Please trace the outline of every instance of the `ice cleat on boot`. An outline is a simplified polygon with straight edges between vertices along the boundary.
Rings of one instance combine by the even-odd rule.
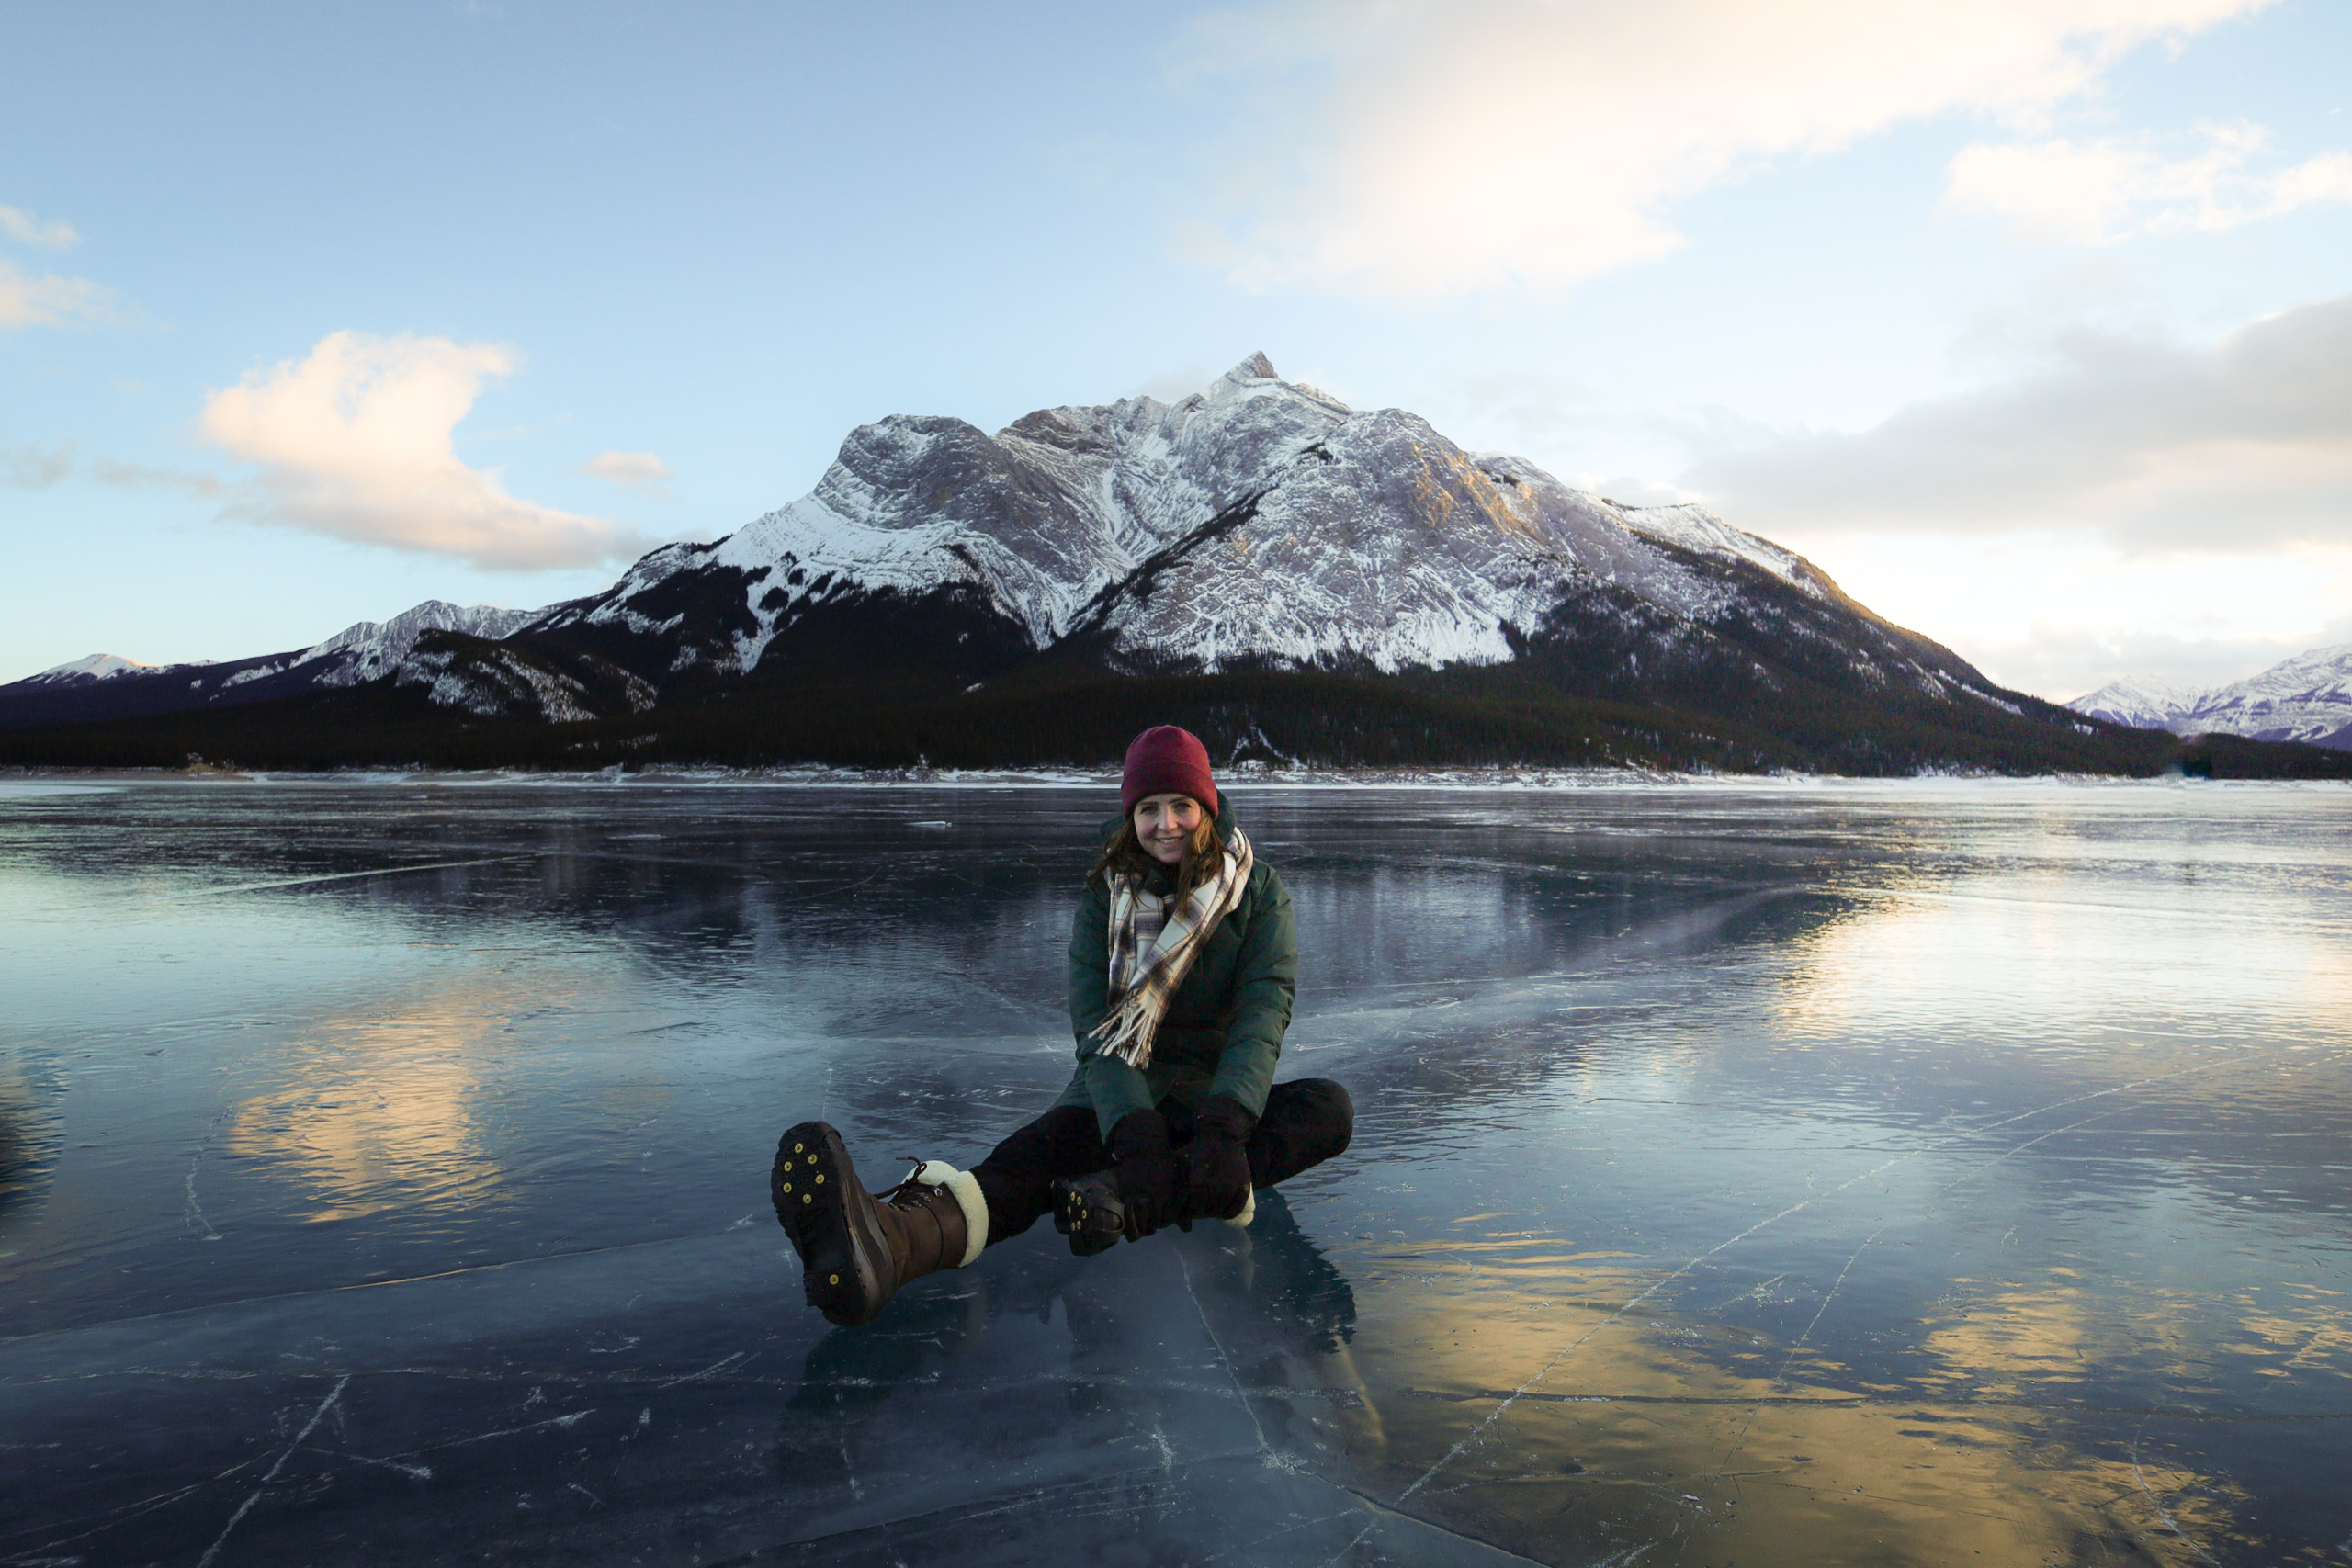
[[[985,1202],[974,1177],[936,1161],[920,1161],[907,1180],[876,1198],[864,1189],[837,1129],[820,1121],[793,1126],[780,1141],[771,1178],[771,1196],[780,1222],[803,1263],[807,1300],[834,1324],[850,1326],[874,1321],[895,1292],[915,1278],[939,1269],[964,1267],[977,1258],[986,1244],[989,1224]]]
[[[1125,1211],[1112,1172],[1106,1170],[1078,1178],[1057,1180],[1053,1185],[1056,1228],[1069,1238],[1073,1255],[1090,1258],[1108,1249],[1120,1240],[1125,1232]]]

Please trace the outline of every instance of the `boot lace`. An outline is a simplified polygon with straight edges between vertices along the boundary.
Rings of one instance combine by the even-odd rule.
[[[918,1173],[929,1162],[925,1156],[896,1156],[910,1163],[913,1168],[902,1180],[881,1194],[880,1201],[890,1202],[916,1189],[933,1190],[943,1184],[920,1182],[917,1179]]]

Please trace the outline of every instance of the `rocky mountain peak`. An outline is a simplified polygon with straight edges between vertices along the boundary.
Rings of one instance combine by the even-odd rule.
[[[960,649],[985,625],[985,640],[1035,655],[1069,645],[1120,671],[1211,672],[1249,668],[1396,671],[1510,663],[1560,624],[1566,603],[1626,626],[1657,615],[1694,629],[1742,612],[1741,571],[1758,571],[1826,608],[1837,592],[1802,559],[1696,507],[1628,508],[1572,489],[1522,458],[1468,453],[1406,410],[1355,411],[1313,388],[1282,380],[1263,353],[1249,355],[1203,393],[1169,406],[1147,398],[1035,411],[990,435],[956,418],[901,415],[857,429],[810,493],[711,547],[656,552],[604,595],[560,607],[533,632],[680,638],[648,676],[747,674],[840,622],[926,616],[933,637],[952,619]],[[1939,650],[1932,670],[1891,642],[1867,658],[1894,660],[1876,679],[1982,691],[1984,679]],[[705,604],[690,635],[678,606]],[[914,643],[896,633],[881,643],[895,654]]]
[[[1226,382],[1240,383],[1251,380],[1279,380],[1278,373],[1263,352],[1254,353],[1238,363],[1219,378]]]
[[[2139,728],[2166,729],[2184,736],[2222,732],[2263,739],[2298,740],[2345,748],[2345,738],[2352,733],[2352,643],[2305,651],[2237,682],[2215,688],[2189,687],[2152,676],[2127,677],[2065,705],[2077,712]]]

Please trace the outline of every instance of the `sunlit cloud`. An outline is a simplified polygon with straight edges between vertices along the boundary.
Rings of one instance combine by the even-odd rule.
[[[1685,243],[1671,220],[1676,204],[1781,159],[1835,152],[1896,125],[1959,110],[2025,124],[2097,86],[2118,57],[2146,40],[2177,38],[2261,8],[2271,0],[1799,0],[1773,6],[1727,0],[1274,0],[1213,17],[1198,29],[1192,74],[1218,80],[1247,109],[1221,163],[1216,218],[1188,226],[1182,248],[1249,284],[1320,286],[1383,295],[1431,295],[1502,286],[1556,288],[1672,254]]]
[[[33,215],[13,206],[0,205],[0,229],[17,243],[53,249],[66,249],[78,243],[81,237],[72,225],[62,220],[41,221]]]
[[[2167,158],[2150,136],[1970,146],[1952,161],[1943,206],[1946,212],[1982,212],[2004,219],[2014,231],[2029,238],[2085,244],[2104,243],[2140,233],[2222,231],[2323,203],[2352,202],[2352,152],[2332,152],[2267,174],[2248,166],[2268,150],[2272,134],[2260,125],[2244,124],[2199,126],[2204,149],[2186,157]]]
[[[237,386],[211,393],[201,418],[204,434],[215,445],[260,468],[257,494],[231,507],[232,514],[348,540],[458,558],[489,569],[525,570],[584,566],[634,557],[647,542],[616,523],[549,509],[508,494],[495,471],[475,470],[456,457],[452,435],[487,380],[512,373],[516,356],[504,346],[409,336],[379,337],[345,330],[322,338],[307,358],[251,373]]]
[[[1966,395],[1912,404],[1866,432],[1792,434],[1702,460],[1686,481],[1760,528],[1993,534],[2056,527],[2094,530],[2125,551],[2259,553],[2291,543],[2352,544],[2352,295],[2287,310],[2249,323],[2211,345],[2192,346],[2080,329],[2054,335],[2042,362],[2014,378]]]
[[[642,490],[659,490],[674,476],[674,471],[656,454],[650,452],[624,452],[615,450],[603,453],[581,466],[581,471],[627,489]]]
[[[2346,634],[2342,619],[2352,600],[2352,296],[2281,311],[2200,346],[2074,327],[2045,337],[2028,367],[1970,394],[1916,403],[1860,433],[1730,434],[1679,480],[1731,520],[1804,552],[1871,608],[1955,648],[2005,683],[2064,700],[2130,673],[2220,684]]]
[[[2289,547],[2269,554],[2126,554],[2089,531],[2041,531],[1998,536],[1824,533],[1791,527],[1770,536],[1809,558],[1871,609],[1952,648],[2001,684],[2059,701],[2070,700],[2125,676],[2154,675],[2197,687],[2228,684],[2310,649],[2352,641],[2352,545]]]
[[[9,260],[0,259],[0,328],[105,323],[115,319],[111,291],[92,280],[49,274],[36,276],[24,272]]]

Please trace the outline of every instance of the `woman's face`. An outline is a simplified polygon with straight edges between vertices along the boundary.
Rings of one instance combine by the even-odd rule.
[[[1134,809],[1132,819],[1136,836],[1148,853],[1159,862],[1172,866],[1182,863],[1184,848],[1204,819],[1202,805],[1185,794],[1165,793],[1145,797]]]

